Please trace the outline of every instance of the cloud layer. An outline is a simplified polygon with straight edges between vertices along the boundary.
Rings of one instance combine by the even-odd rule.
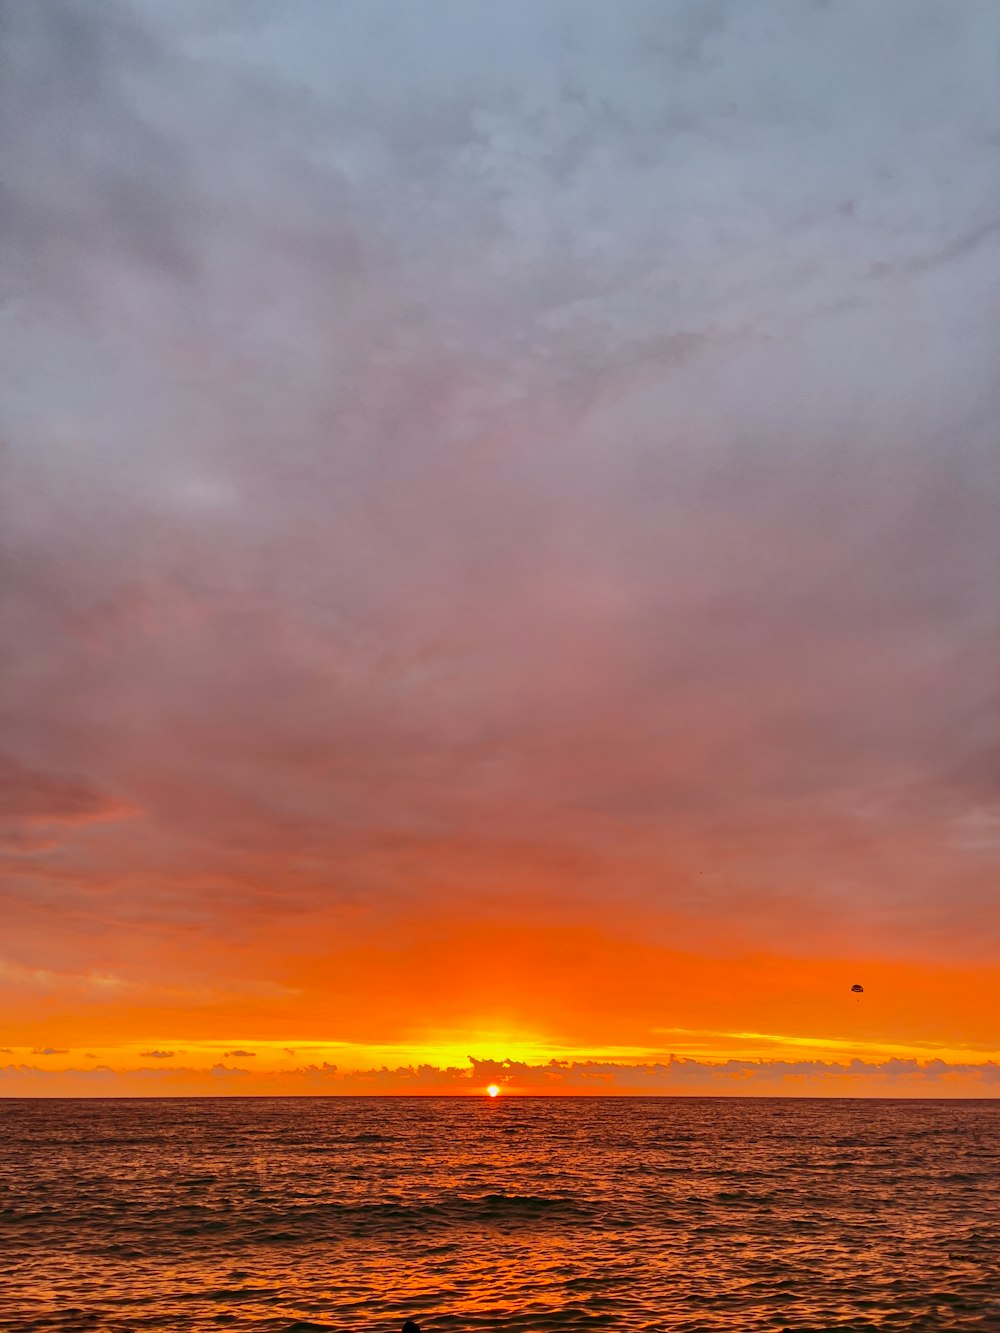
[[[336,1038],[383,987],[372,940],[404,971],[396,1008],[373,1007],[389,1038],[405,1035],[429,986],[408,944],[422,919],[456,945],[435,967],[462,976],[499,922],[537,931],[495,1007],[573,982],[577,927],[625,954],[647,943],[704,957],[831,958],[922,968],[991,969],[997,962],[1000,503],[997,297],[1000,286],[998,11],[990,3],[662,4],[356,5],[58,3],[5,10],[0,77],[5,143],[0,303],[5,577],[5,970],[13,1012],[39,984],[102,1009],[94,1030],[133,1037],[158,1053],[162,1034],[260,1035],[277,1007],[293,1047],[331,955],[371,960],[321,1013]],[[579,1014],[607,1014],[599,950]],[[536,1027],[560,1036],[554,999]],[[473,982],[453,996],[457,1029]]]
[[[56,1072],[25,1064],[0,1066],[0,1096],[35,1095],[60,1096],[69,1088],[75,1096],[226,1095],[336,1096],[341,1095],[485,1095],[488,1086],[496,1084],[504,1095],[537,1096],[667,1096],[991,1097],[1000,1095],[1000,1063],[968,1064],[893,1058],[882,1061],[753,1061],[732,1059],[718,1064],[673,1057],[664,1063],[639,1065],[594,1061],[551,1061],[538,1065],[472,1058],[463,1066],[443,1068],[425,1064],[343,1072],[327,1062],[262,1073],[220,1063],[207,1067],[117,1069],[105,1066]]]

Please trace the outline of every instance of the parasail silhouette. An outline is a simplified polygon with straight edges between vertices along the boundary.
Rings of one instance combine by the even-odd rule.
[[[863,993],[864,989],[862,985],[856,983],[851,986],[851,991],[855,993]]]

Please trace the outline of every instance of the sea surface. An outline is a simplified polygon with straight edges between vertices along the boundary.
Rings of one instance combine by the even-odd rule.
[[[462,1330],[739,1330],[1000,1330],[1000,1101],[862,1101],[668,1098],[522,1099],[213,1099],[161,1101],[0,1101],[0,1328],[7,1330],[267,1330],[397,1330],[411,1317],[428,1333]]]

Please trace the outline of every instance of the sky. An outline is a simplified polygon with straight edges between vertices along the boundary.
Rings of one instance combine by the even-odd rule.
[[[987,0],[616,0],[433,0],[8,1],[0,7],[0,450],[3,582],[0,949],[0,1096],[391,1092],[618,1093],[1000,1096],[1000,8]]]

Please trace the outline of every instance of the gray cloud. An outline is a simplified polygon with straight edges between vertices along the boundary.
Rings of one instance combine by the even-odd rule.
[[[191,274],[182,221],[184,207],[197,207],[187,188],[183,154],[123,93],[123,79],[153,77],[168,55],[133,9],[112,0],[97,13],[75,0],[59,0],[50,6],[8,6],[3,13],[0,109],[5,124],[14,128],[2,181],[4,208],[3,247],[6,297],[18,300],[41,285],[71,303],[85,298],[87,283],[121,260],[155,264],[179,278]]]

